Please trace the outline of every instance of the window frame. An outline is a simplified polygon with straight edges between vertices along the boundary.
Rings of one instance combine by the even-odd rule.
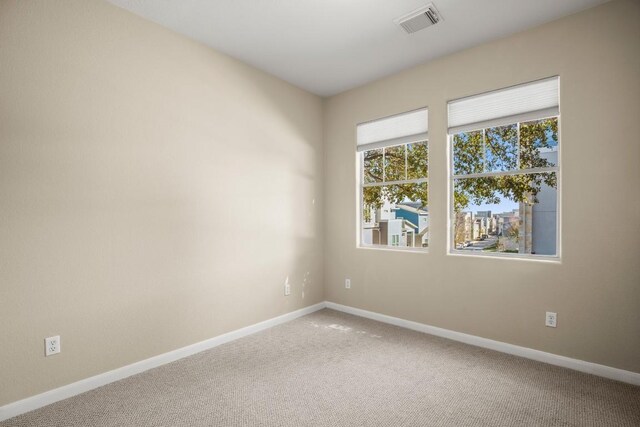
[[[447,238],[447,255],[478,258],[509,259],[514,260],[535,261],[560,263],[562,259],[562,205],[562,158],[561,113],[559,105],[557,115],[547,116],[543,114],[535,118],[528,117],[511,123],[502,123],[491,126],[486,123],[479,123],[480,127],[474,129],[470,128],[458,133],[451,133],[447,129],[447,167],[448,181],[447,202],[448,207],[447,224],[448,229]],[[478,251],[467,251],[455,248],[455,215],[454,196],[456,179],[470,179],[484,177],[514,175],[523,175],[548,172],[556,173],[557,188],[556,203],[556,255],[540,255],[536,254]],[[520,143],[520,124],[548,118],[556,118],[558,130],[557,153],[557,165],[553,167],[524,169],[519,169],[508,171],[499,171],[454,175],[454,136],[463,132],[484,131],[490,128],[517,124],[518,130],[518,147]],[[520,150],[518,150],[518,164],[519,160]],[[451,102],[456,100],[448,100],[447,104]],[[483,94],[471,95],[478,96]]]
[[[366,187],[378,186],[383,187],[393,185],[412,184],[423,183],[427,185],[427,192],[430,193],[429,174],[429,167],[430,163],[429,154],[429,134],[425,135],[416,135],[413,137],[402,137],[401,140],[395,139],[387,140],[388,144],[383,144],[379,142],[369,150],[358,150],[357,144],[355,153],[356,171],[356,248],[359,249],[385,251],[415,253],[420,253],[424,254],[429,252],[429,246],[425,247],[412,247],[394,246],[389,243],[387,245],[367,244],[363,243],[362,239],[363,209],[363,189]],[[427,148],[427,178],[408,179],[385,182],[384,177],[382,182],[376,183],[364,183],[364,156],[367,151],[402,146],[406,146],[415,143],[425,143]],[[360,123],[358,124],[363,124],[389,118],[424,109],[426,114],[428,115],[429,110],[426,106]],[[427,241],[430,241],[431,232],[430,228],[427,232]],[[427,208],[430,206],[427,200]],[[355,127],[357,133],[357,124]]]

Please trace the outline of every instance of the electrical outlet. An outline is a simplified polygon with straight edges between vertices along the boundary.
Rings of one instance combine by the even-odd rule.
[[[545,322],[545,326],[555,328],[557,325],[557,313],[553,312],[546,312]]]
[[[49,356],[60,353],[61,349],[60,336],[55,336],[51,337],[45,338],[45,356]]]
[[[346,289],[350,289],[351,287],[351,283],[350,279],[345,279],[345,287]]]

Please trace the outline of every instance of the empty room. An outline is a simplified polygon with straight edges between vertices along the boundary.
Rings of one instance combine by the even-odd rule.
[[[0,0],[0,426],[293,426],[640,426],[640,136],[640,0]]]

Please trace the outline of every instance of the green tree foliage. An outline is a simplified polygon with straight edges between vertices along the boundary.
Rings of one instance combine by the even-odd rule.
[[[461,175],[492,172],[522,170],[556,166],[540,155],[540,149],[553,147],[557,144],[558,118],[550,118],[520,124],[519,132],[516,124],[457,134],[453,136],[454,174]],[[516,175],[458,179],[454,183],[454,208],[456,212],[461,212],[472,204],[497,204],[504,198],[517,202],[535,203],[543,184],[556,188],[556,173],[524,173]],[[379,183],[428,178],[428,147],[426,141],[364,152],[363,183]],[[364,220],[369,221],[370,210],[381,207],[385,199],[396,204],[408,200],[421,202],[424,207],[428,202],[428,184],[420,183],[383,185],[363,188]]]
[[[554,147],[557,143],[557,117],[520,124],[520,136],[519,140],[517,124],[458,134],[453,136],[454,161],[454,174],[460,175],[487,172],[522,170],[556,166],[540,155],[540,149]],[[535,203],[543,184],[555,188],[557,184],[556,173],[527,173],[516,175],[458,179],[454,182],[454,210],[459,213],[471,204],[497,204],[504,198],[517,202]]]
[[[427,142],[419,142],[380,149],[371,150],[364,152],[363,175],[363,183],[383,183],[428,178],[428,149]],[[380,186],[363,187],[364,219],[368,222],[371,208],[377,209],[383,205],[385,199],[392,203],[400,203],[406,200],[422,202],[422,206],[426,206],[428,201],[428,184],[424,183],[395,184]]]

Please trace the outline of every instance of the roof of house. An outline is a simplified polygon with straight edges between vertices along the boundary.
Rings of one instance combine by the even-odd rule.
[[[404,210],[421,215],[427,215],[428,213],[428,208],[424,206],[421,202],[405,202],[407,203],[398,204],[395,209],[397,210],[400,209]]]

